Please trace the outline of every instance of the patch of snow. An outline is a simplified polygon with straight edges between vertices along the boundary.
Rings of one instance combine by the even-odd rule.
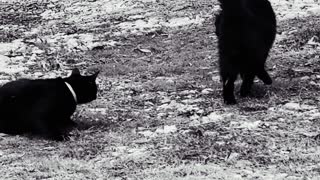
[[[302,134],[308,137],[315,137],[320,134],[318,133],[320,132],[303,132],[300,134]]]
[[[195,99],[185,99],[181,101],[182,103],[187,104],[193,104],[197,103],[198,104],[204,101],[205,100],[201,98],[197,98]]]
[[[141,134],[146,137],[155,137],[156,135],[157,134],[149,130],[145,130],[147,131],[142,131],[137,134]]]
[[[71,39],[67,39],[66,44],[67,45],[69,49],[73,49],[78,47],[79,45],[80,47],[80,44],[78,40],[79,39],[69,38]]]
[[[128,149],[128,153],[129,153],[126,158],[139,158],[145,156],[147,153],[147,148],[143,147],[144,148],[136,148]]]
[[[161,27],[161,24],[160,26],[159,21],[157,21],[153,18],[151,19],[148,20],[148,21],[140,19],[132,22],[123,22],[118,25],[121,29],[126,30],[139,29],[141,31],[148,29],[154,29],[154,30]]]
[[[91,108],[88,110],[94,113],[99,113],[103,115],[106,115],[107,114],[106,109],[107,108]]]
[[[197,118],[198,119],[194,118],[190,119],[192,120],[189,124],[189,126],[197,126],[201,125],[201,123],[199,119],[199,116],[196,116]],[[194,117],[193,115],[192,117]]]
[[[27,69],[26,67],[20,67],[17,65],[9,65],[11,61],[12,60],[8,57],[0,54],[0,72],[6,73],[9,74],[13,74],[23,71]]]
[[[1,70],[4,66],[8,65],[7,64],[10,60],[10,58],[6,56],[0,54],[0,68]]]
[[[161,96],[162,99],[159,101],[163,104],[168,103],[172,100],[167,96]]]
[[[300,110],[310,110],[318,108],[316,106],[312,106],[303,104],[302,105],[298,103],[290,102],[288,103],[287,103],[284,105],[283,106],[284,109],[289,110],[297,111]]]
[[[199,93],[198,92],[197,90],[184,90],[182,91],[178,94],[183,95],[187,95]]]
[[[202,118],[201,122],[204,123],[218,122],[222,120],[223,120],[223,116],[220,115],[215,112],[210,113],[208,116],[206,116],[202,117]]]
[[[174,100],[173,100],[168,104],[163,104],[157,107],[159,108],[156,109],[161,110],[165,110],[163,111],[172,110],[176,110],[178,112],[185,113],[183,112],[198,111],[199,109],[200,108],[196,105],[192,105],[179,103]]]
[[[235,167],[241,168],[242,167],[249,167],[253,165],[253,163],[248,160],[238,160],[235,165]]]
[[[307,11],[309,14],[314,15],[320,15],[320,7],[311,7],[313,8],[309,8]]]
[[[320,119],[320,112],[318,112],[316,113],[310,114],[310,119],[312,120],[316,120]]]
[[[113,40],[105,41],[101,41],[99,36],[94,36],[96,35],[88,33],[86,34],[71,34],[73,35],[56,34],[51,36],[47,36],[43,37],[43,41],[47,43],[52,47],[56,48],[60,48],[61,45],[64,45],[66,48],[70,50],[75,49],[80,49],[84,51],[91,50],[96,47],[101,46],[108,46],[110,47],[115,46],[122,43]]]
[[[10,82],[10,80],[0,80],[0,85],[4,85],[6,83]],[[1,135],[0,134],[0,136],[1,136]]]
[[[189,17],[185,17],[173,18],[169,20],[169,22],[162,23],[164,26],[169,27],[173,27],[184,26],[194,24],[201,25],[204,21],[203,17],[202,19],[198,14],[195,19],[190,19]]]
[[[296,103],[290,102],[286,104],[282,107],[289,110],[300,110],[300,108],[301,108],[299,103]]]
[[[153,31],[162,27],[172,27],[170,28],[177,27],[191,25],[191,24],[200,25],[204,22],[205,19],[200,17],[198,14],[195,19],[194,19],[187,17],[183,17],[173,18],[166,22],[163,18],[154,17],[150,17],[147,19],[137,19],[136,21],[124,22],[121,23],[117,25],[121,30],[122,28],[122,33],[128,32],[128,29],[132,33],[144,32],[148,32]]]
[[[111,155],[116,157],[121,156],[122,156],[123,152],[124,154],[125,152],[128,148],[127,146],[119,146],[115,148],[113,153],[112,151],[111,154]]]
[[[281,20],[297,18],[298,17],[304,17],[309,15],[313,13],[318,13],[317,7],[318,9],[319,7],[319,2],[315,2],[314,0],[292,0],[295,2],[290,1],[276,0],[270,0],[271,3],[275,11],[277,18]]]
[[[236,161],[240,155],[239,153],[232,153],[225,159],[228,161]]]
[[[0,55],[5,55],[11,51],[14,51],[22,47],[22,46],[26,46],[25,45],[22,41],[22,39],[19,39],[15,40],[10,43],[0,43]]]
[[[169,134],[174,133],[178,131],[177,127],[174,125],[165,125],[165,126],[158,128],[157,128],[155,132],[148,130],[142,131],[137,133],[140,134],[146,137],[152,137],[150,138],[158,136],[160,134]]]
[[[260,120],[252,122],[248,122],[242,121],[244,122],[231,122],[231,125],[234,125],[236,129],[237,128],[244,129],[252,130],[256,129],[260,126],[261,122]]]
[[[39,15],[43,18],[41,19],[48,20],[53,20],[62,18],[64,16],[64,12],[56,12],[50,9],[48,9],[41,14]]]
[[[42,54],[46,51],[39,49],[38,47],[34,47],[36,48],[33,48],[33,53],[35,54],[39,54],[37,55]]]
[[[219,78],[221,77],[217,75],[213,75],[211,79],[212,79],[212,81],[219,83],[220,83],[221,78]]]
[[[205,95],[211,94],[215,91],[211,88],[207,88],[205,89],[204,89],[200,92]]]
[[[217,132],[210,131],[206,131],[202,134],[205,136],[208,136],[215,137],[219,136],[219,133]],[[217,141],[216,144],[222,145],[223,144],[219,144]],[[220,141],[220,143],[221,143],[221,142]]]
[[[158,128],[155,132],[159,134],[166,134],[173,133],[177,132],[178,129],[177,128],[175,125],[169,125],[171,126],[166,125],[162,128]]]

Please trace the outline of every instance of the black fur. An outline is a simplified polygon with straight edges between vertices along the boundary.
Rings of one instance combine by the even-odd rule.
[[[22,79],[10,82],[4,85],[0,89],[0,132],[10,134],[22,134],[29,133],[50,139],[59,140],[63,140],[66,136],[68,132],[76,123],[70,119],[76,108],[76,105],[78,104],[87,103],[96,99],[97,91],[97,86],[95,82],[98,73],[90,76],[81,76],[78,69],[74,69],[70,77],[64,78],[28,80],[30,79]],[[77,99],[77,103],[74,98],[71,92],[68,88],[65,82],[69,83],[75,92]]]
[[[219,0],[221,5],[221,11],[219,15],[217,15],[215,23],[216,29],[216,34],[218,38],[219,59],[220,73],[223,84],[223,99],[226,104],[235,104],[236,102],[234,95],[234,83],[239,73],[243,81],[240,90],[240,96],[247,96],[249,93],[255,77],[256,76],[266,84],[271,84],[272,80],[265,69],[264,65],[275,38],[276,32],[276,20],[274,12],[270,3],[268,0]]]

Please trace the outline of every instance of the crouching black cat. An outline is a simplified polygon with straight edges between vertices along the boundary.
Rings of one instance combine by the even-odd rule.
[[[217,15],[215,24],[216,28],[216,33],[218,40],[220,74],[223,82],[223,96],[225,104],[235,104],[236,102],[234,95],[234,83],[239,73],[243,81],[240,90],[240,96],[247,96],[249,93],[255,77],[256,76],[266,84],[271,84],[272,80],[265,69],[264,65],[275,38],[276,30],[276,20],[274,12],[270,3],[268,0],[219,0],[222,9],[219,15]]]
[[[74,113],[77,104],[87,103],[96,99],[97,95],[97,86],[95,82],[98,72],[90,76],[81,76],[78,69],[74,69],[70,77],[64,78],[28,80],[30,79],[22,79],[10,82],[4,85],[0,89],[0,132],[10,134],[23,134],[28,133],[40,136],[45,138],[57,140],[63,140],[66,136],[68,132],[76,123],[69,118]]]

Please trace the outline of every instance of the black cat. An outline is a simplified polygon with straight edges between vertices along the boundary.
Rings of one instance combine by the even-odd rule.
[[[29,133],[50,139],[59,140],[63,140],[66,136],[68,132],[76,123],[69,118],[74,113],[77,104],[87,103],[96,99],[97,95],[97,86],[95,82],[98,72],[90,76],[81,76],[78,69],[74,69],[70,77],[64,78],[28,80],[30,79],[22,79],[10,82],[4,85],[0,89],[0,132],[10,134],[22,134]]]
[[[272,80],[265,69],[264,65],[275,38],[276,32],[276,21],[275,14],[269,1],[267,0],[219,0],[222,9],[219,15],[217,15],[215,23],[218,40],[220,74],[223,82],[223,96],[225,104],[235,104],[236,102],[234,95],[234,83],[239,73],[243,81],[240,90],[240,95],[243,97],[247,96],[249,93],[255,77],[256,76],[266,84],[271,84]]]

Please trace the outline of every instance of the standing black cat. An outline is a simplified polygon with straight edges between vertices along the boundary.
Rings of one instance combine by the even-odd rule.
[[[266,71],[264,66],[270,49],[274,41],[276,32],[276,20],[274,12],[270,3],[268,0],[219,0],[222,9],[219,15],[217,15],[215,24],[216,28],[216,33],[218,40],[220,74],[222,78],[223,86],[223,96],[225,104],[235,104],[236,102],[234,95],[234,83],[239,73],[243,81],[240,90],[240,95],[244,97],[248,95],[256,75],[261,80],[266,84],[271,84],[272,80]]]
[[[0,132],[10,134],[20,134],[29,133],[50,139],[59,140],[63,140],[67,133],[76,124],[70,118],[74,112],[77,104],[87,103],[97,98],[97,86],[95,82],[98,72],[90,76],[81,76],[78,69],[74,69],[70,77],[64,78],[28,80],[30,79],[22,79],[7,83],[0,88]]]

